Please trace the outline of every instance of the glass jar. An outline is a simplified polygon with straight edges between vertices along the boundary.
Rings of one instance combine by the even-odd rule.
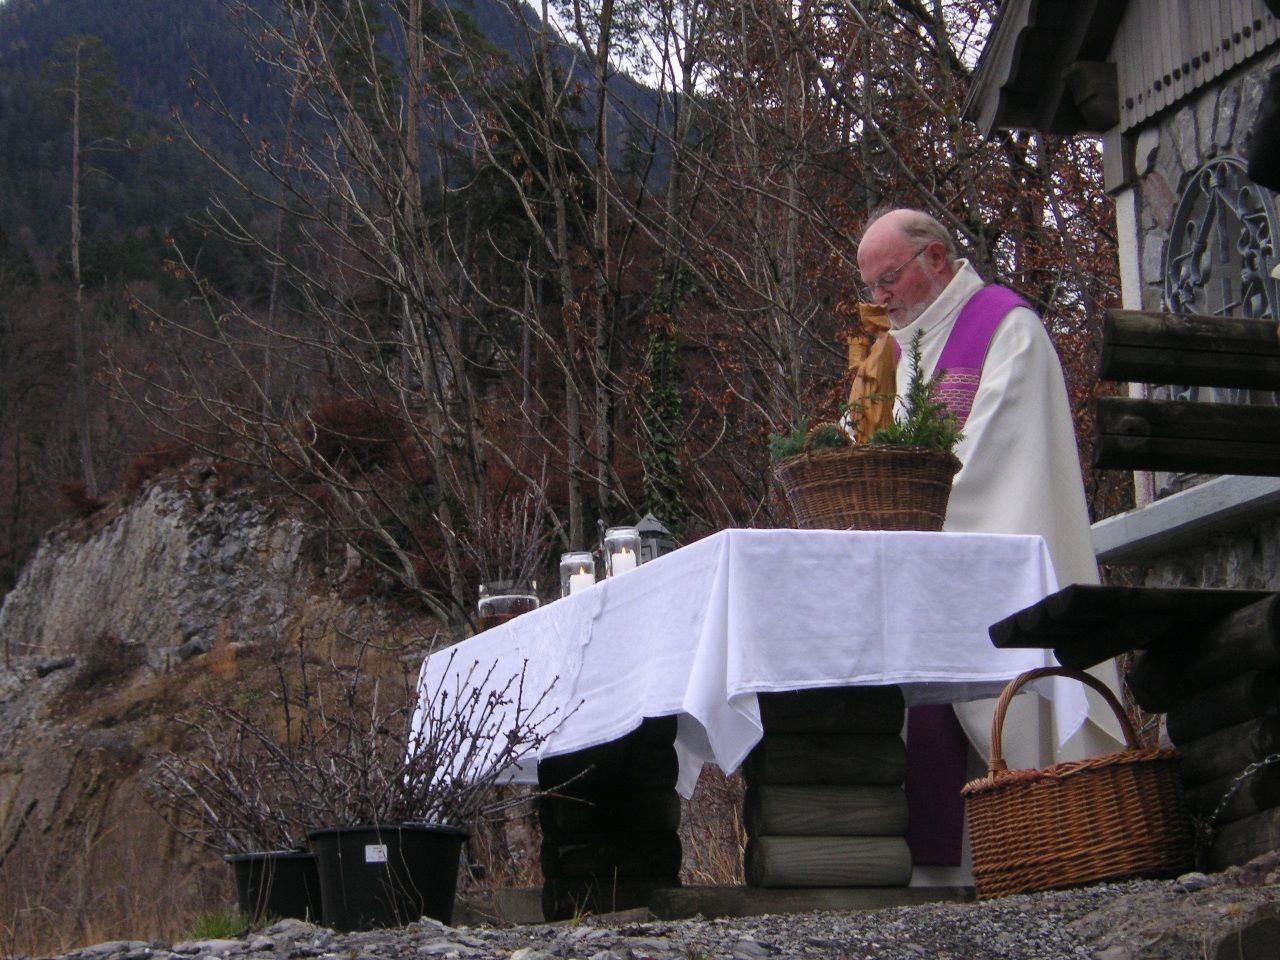
[[[536,582],[525,580],[498,580],[481,583],[479,590],[477,630],[484,630],[505,622],[516,616],[538,608],[539,600],[536,591]]]
[[[639,564],[641,540],[636,527],[614,527],[606,530],[604,540],[605,559],[607,576],[618,576],[636,568]]]
[[[559,567],[561,597],[569,596],[593,585],[596,581],[595,560],[591,553],[583,551],[567,552],[561,555]]]

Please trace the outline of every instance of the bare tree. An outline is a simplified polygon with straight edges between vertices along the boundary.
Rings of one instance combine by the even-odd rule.
[[[70,264],[74,303],[72,330],[74,372],[74,398],[77,417],[81,474],[87,496],[96,497],[98,484],[95,468],[88,389],[91,373],[85,346],[85,312],[83,282],[81,274],[81,192],[84,179],[92,170],[85,162],[86,155],[108,149],[119,149],[122,143],[115,135],[122,115],[117,105],[125,99],[117,80],[114,59],[99,38],[83,35],[71,35],[60,42],[45,67],[45,77],[55,98],[63,103],[69,114],[71,144],[70,223]]]
[[[561,6],[569,41],[513,3],[521,48],[501,56],[450,5],[324,1],[282,5],[283,16],[261,16],[261,5],[233,3],[260,55],[287,79],[296,121],[281,145],[252,139],[238,112],[196,78],[201,103],[238,129],[268,185],[226,172],[243,191],[274,207],[289,225],[289,243],[227,201],[211,208],[222,233],[254,249],[279,278],[267,312],[213,290],[177,252],[173,269],[196,277],[190,309],[158,319],[172,336],[174,373],[133,380],[135,400],[171,425],[265,472],[323,515],[376,568],[456,624],[465,621],[478,564],[469,539],[508,491],[541,490],[545,531],[564,549],[586,547],[596,520],[628,519],[644,504],[664,504],[694,534],[723,526],[778,523],[762,439],[800,414],[832,415],[843,392],[844,338],[857,319],[856,239],[871,210],[884,203],[930,209],[955,231],[977,266],[1034,297],[1073,369],[1085,375],[1097,305],[1110,289],[1108,210],[1086,147],[1008,137],[985,143],[958,116],[977,46],[994,13],[989,0],[840,0],[826,4],[772,0],[634,0]],[[636,68],[653,86],[641,89],[619,67]],[[1074,385],[1081,404],[1093,387],[1086,377]]]

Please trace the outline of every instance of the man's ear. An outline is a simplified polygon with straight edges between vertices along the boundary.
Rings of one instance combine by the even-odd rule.
[[[945,247],[940,241],[933,241],[926,248],[923,256],[931,271],[935,272],[939,272],[947,266],[948,259]]]

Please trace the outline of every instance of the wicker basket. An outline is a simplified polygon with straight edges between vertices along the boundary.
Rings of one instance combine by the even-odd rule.
[[[1009,683],[998,700],[994,716],[988,775],[964,786],[976,892],[980,898],[1070,887],[1109,880],[1172,877],[1193,868],[1193,835],[1185,807],[1176,751],[1138,748],[1133,726],[1111,692],[1092,676],[1069,668],[1049,667],[1026,672]],[[1129,749],[1101,757],[1057,764],[1042,770],[1007,770],[1002,757],[1001,731],[1009,702],[1022,685],[1055,674],[1083,681],[1104,696],[1123,726]]]
[[[858,444],[848,448],[807,452],[779,461],[774,471],[795,512],[798,526],[803,529],[880,530],[942,530],[953,477],[962,464],[953,454],[914,446]]]

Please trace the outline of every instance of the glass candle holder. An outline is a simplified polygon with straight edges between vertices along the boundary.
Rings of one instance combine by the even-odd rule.
[[[605,531],[604,546],[607,575],[611,577],[620,575],[634,569],[639,564],[641,543],[638,530],[634,527],[614,527]]]
[[[596,582],[595,573],[595,560],[590,552],[568,552],[561,555],[559,566],[561,597],[569,596],[591,586]]]
[[[522,581],[500,580],[485,582],[480,585],[477,609],[479,616],[477,626],[478,630],[484,630],[507,621],[514,617],[538,608],[539,602],[536,590],[536,583],[532,581]]]

